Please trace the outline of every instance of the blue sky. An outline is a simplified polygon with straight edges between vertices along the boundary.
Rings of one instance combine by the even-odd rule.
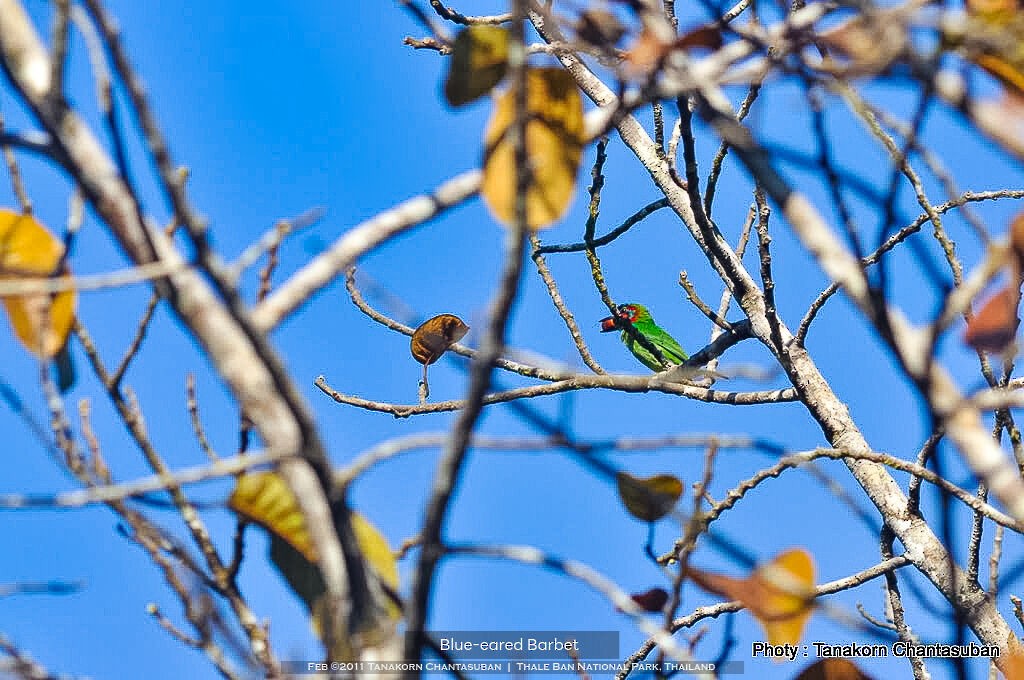
[[[444,58],[402,46],[402,38],[423,33],[394,2],[298,3],[110,3],[136,68],[145,81],[176,162],[188,166],[191,201],[209,218],[215,246],[230,259],[277,221],[323,205],[327,217],[286,243],[275,280],[279,282],[346,229],[479,163],[487,102],[453,113],[438,98]],[[67,596],[13,596],[0,602],[0,630],[54,671],[97,678],[216,678],[203,654],[182,648],[145,614],[151,601],[177,622],[181,610],[143,553],[116,532],[116,518],[105,508],[0,513],[7,549],[0,554],[0,583],[57,579],[85,582],[83,591]],[[611,486],[562,453],[473,452],[457,493],[446,535],[452,540],[530,544],[590,564],[633,593],[665,582],[642,553],[646,529],[624,513]],[[408,339],[374,324],[351,305],[340,281],[325,289],[272,336],[314,413],[335,464],[342,465],[373,443],[402,434],[444,431],[455,419],[449,413],[403,420],[336,405],[312,385],[320,373],[338,390],[377,400],[413,403],[420,369],[408,354]],[[502,255],[503,233],[476,199],[365,257],[359,267],[424,317],[450,311],[480,329]],[[624,657],[644,638],[599,595],[559,575],[521,566],[467,558],[444,563],[430,619],[433,629],[620,629]],[[878,562],[877,537],[808,474],[792,470],[744,499],[716,527],[761,559],[800,544],[817,559],[820,582],[839,578]],[[809,336],[808,347],[875,449],[911,459],[928,432],[920,402],[852,307],[839,296],[827,305]],[[224,455],[234,452],[238,413],[181,325],[161,306],[127,381],[141,405],[151,437],[171,467],[182,468],[205,461],[191,433],[184,397],[186,371],[197,374],[201,414],[213,446]],[[569,396],[573,430],[581,439],[702,433],[750,434],[799,450],[826,444],[817,426],[798,403],[750,408],[702,404],[667,395],[596,392]],[[708,339],[708,323],[686,300],[676,281],[684,268],[706,300],[716,303],[722,289],[697,248],[669,211],[661,211],[601,252],[608,283],[616,300],[644,302],[685,348],[699,348]],[[355,486],[353,502],[396,544],[415,533],[438,453],[415,452],[373,470]],[[250,529],[240,584],[258,616],[270,619],[272,643],[282,659],[314,660],[320,653],[300,605],[267,562],[264,538]],[[929,115],[925,132],[965,190],[1020,186],[1020,168],[951,116],[938,109]],[[548,262],[595,355],[612,372],[637,372],[640,368],[612,335],[599,335],[597,321],[606,315],[581,254],[549,256]],[[574,347],[530,262],[510,331],[510,344],[580,366]],[[81,295],[80,315],[109,364],[118,362],[150,294],[139,287]],[[10,409],[0,409],[8,459],[0,491],[47,493],[73,488]],[[776,216],[773,226],[778,306],[792,329],[827,281]],[[88,399],[105,457],[119,480],[149,472],[75,346],[80,379],[67,404]],[[800,88],[776,82],[767,87],[750,120],[763,141],[814,153]],[[612,138],[599,234],[658,196],[636,159]],[[840,164],[883,190],[890,176],[884,153],[833,99],[826,102]],[[58,231],[66,221],[68,183],[47,161],[18,155],[39,219]],[[41,422],[45,413],[34,362],[4,330],[2,375]],[[91,213],[76,243],[72,266],[77,274],[109,271],[127,264]],[[672,472],[689,484],[701,475],[702,452],[670,450],[612,456],[613,462],[638,473]],[[935,309],[935,297],[906,250],[893,253],[894,296],[920,322]],[[733,242],[751,200],[747,177],[730,159],[720,185],[714,219]],[[762,635],[746,614],[735,615],[733,658],[746,660],[749,678],[791,678],[803,666],[750,660],[749,647]],[[101,131],[85,50],[74,36],[68,78],[71,102]],[[723,451],[710,493],[716,497],[769,462],[756,451]],[[946,363],[966,388],[980,384],[976,359],[960,345],[957,328],[942,347]],[[169,215],[137,143],[130,160],[146,209],[162,221]],[[574,209],[541,237],[547,243],[578,241],[585,217],[584,169]],[[464,373],[444,360],[430,369],[432,399],[460,398],[466,389]],[[925,639],[947,640],[950,626],[907,597],[912,626]],[[880,580],[832,599],[851,612],[858,601],[879,618],[884,613]],[[497,435],[531,433],[507,408],[487,409],[479,431]],[[804,641],[868,642],[817,613]],[[905,116],[914,102],[898,85],[866,87],[872,99]],[[828,206],[826,188],[797,164],[782,169],[819,206]],[[724,364],[770,364],[764,349],[749,341],[728,352]],[[975,208],[997,234],[1017,207],[1005,200]],[[31,129],[24,110],[4,87],[0,108],[11,130]],[[204,517],[226,551],[235,520],[224,510],[210,510]],[[959,217],[946,222],[969,265],[979,253]],[[725,622],[714,620],[697,653],[703,659],[717,655]],[[737,574],[742,570],[704,544],[695,563]],[[862,664],[878,677],[907,676],[906,665],[892,660]],[[698,125],[698,152],[705,171],[718,143]],[[826,463],[823,467],[866,508],[843,465]],[[868,234],[876,228],[874,206],[854,199],[856,216]],[[195,498],[222,501],[230,486],[213,482],[196,488]],[[469,15],[497,11],[503,3],[465,1],[457,7]],[[554,417],[566,406],[561,397],[537,400],[532,406]],[[32,0],[27,5],[40,26],[49,27],[49,4]],[[679,528],[666,524],[657,530],[658,549],[668,549]],[[942,450],[955,482],[970,482],[950,451]],[[1022,559],[1019,541],[1007,536],[1004,565]],[[175,514],[155,511],[157,522],[183,536]],[[917,216],[911,192],[900,193],[901,216]],[[686,609],[715,600],[688,588]],[[957,524],[958,558],[964,558],[968,524]],[[7,181],[0,182],[0,206],[15,206]],[[927,517],[938,516],[930,488],[925,493]],[[948,667],[933,663],[934,678],[948,677]],[[921,235],[922,247],[937,257],[936,245]],[[972,677],[986,677],[986,664],[975,664]],[[400,565],[407,585],[413,561]],[[762,387],[738,380],[735,390]],[[251,299],[255,275],[245,281]]]

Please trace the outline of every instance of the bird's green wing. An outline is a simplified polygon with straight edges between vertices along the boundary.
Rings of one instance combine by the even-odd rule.
[[[638,331],[656,347],[665,360],[674,364],[680,364],[689,357],[674,338],[658,326],[652,323],[650,324],[634,324],[634,328]],[[625,330],[622,334],[622,339],[626,346],[637,359],[651,370],[657,372],[666,369],[651,352]]]

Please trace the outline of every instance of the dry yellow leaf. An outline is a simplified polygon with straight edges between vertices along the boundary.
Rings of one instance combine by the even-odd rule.
[[[75,291],[63,291],[55,295],[41,294],[9,296],[2,299],[14,332],[19,340],[29,351],[44,358],[52,358],[64,348],[74,321],[77,298]],[[62,243],[31,215],[24,215],[8,210],[0,210],[0,279],[8,278],[47,277],[52,275],[60,263],[64,248]]]
[[[508,32],[499,26],[475,25],[464,29],[459,33],[454,41],[449,70],[444,85],[444,93],[449,104],[454,107],[465,105],[477,99],[487,93],[502,80],[507,70],[508,44]]]
[[[571,204],[575,190],[576,178],[582,155],[584,128],[582,101],[573,77],[561,67],[529,69],[527,76],[527,118],[525,143],[530,180],[526,193],[526,221],[529,228],[538,229],[550,225],[561,217]],[[514,92],[510,89],[499,97],[485,133],[485,154],[481,193],[487,206],[498,221],[508,225],[514,221],[516,180],[514,150],[509,133],[515,118]]]

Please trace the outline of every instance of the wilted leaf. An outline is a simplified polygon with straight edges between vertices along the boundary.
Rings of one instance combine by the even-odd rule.
[[[289,547],[296,555],[312,565],[318,561],[315,549],[310,540],[304,517],[292,492],[282,477],[274,472],[246,473],[238,478],[235,489],[228,500],[228,506],[238,514],[266,529],[272,538],[271,550],[272,558],[291,583],[290,573],[294,573],[299,566],[283,547]],[[393,589],[398,589],[398,571],[394,556],[382,534],[359,513],[350,512],[353,532],[365,559],[381,581]],[[309,593],[315,593],[316,588],[296,587],[292,584],[297,593],[311,606],[312,600]],[[285,557],[283,565],[275,555]]]
[[[383,583],[394,591],[399,589],[399,574],[395,556],[383,534],[368,520],[358,512],[352,511],[350,515],[353,532],[363,556]]]
[[[75,291],[64,291],[55,295],[39,294],[3,297],[3,302],[13,329],[20,342],[32,353],[47,359],[52,358],[64,348],[74,321],[77,298]],[[54,274],[63,254],[63,244],[31,215],[22,215],[9,210],[0,210],[0,278],[48,277]]]
[[[1020,212],[1011,222],[1009,231],[1010,241],[1010,245],[1017,259],[1018,263],[1024,263],[1024,212]],[[1024,271],[1024,264],[1018,264],[1018,271]]]
[[[367,520],[360,514],[353,511],[350,515],[352,529],[360,549],[367,563],[383,584],[394,593],[398,592],[399,582],[397,562],[384,536]],[[389,621],[382,627],[364,628],[358,632],[363,644],[380,644],[387,635],[394,631],[390,623],[399,620],[402,614],[400,609],[390,598],[386,604]],[[326,612],[326,598],[321,595],[313,600],[310,609],[312,630],[323,639],[323,617]],[[352,655],[348,639],[343,636],[336,641],[332,656],[339,659],[350,659]]]
[[[976,350],[996,353],[1001,352],[1013,342],[1020,322],[1018,316],[1018,307],[1020,299],[1019,284],[1011,284],[998,292],[988,300],[968,323],[964,337],[964,342]]]
[[[703,48],[713,50],[720,48],[723,44],[723,40],[721,30],[717,25],[712,24],[708,24],[690,30],[682,36],[675,42],[674,47],[678,49],[684,49]]]
[[[1024,55],[1015,55],[1009,53],[1005,54],[981,54],[971,58],[975,63],[1001,82],[1007,88],[1018,96],[1024,96]]]
[[[605,9],[594,7],[582,12],[576,25],[576,34],[578,39],[599,48],[614,48],[625,34],[627,30],[615,15],[615,14]]]
[[[625,55],[625,63],[627,67],[627,74],[631,77],[643,77],[654,71],[672,48],[674,43],[663,41],[655,32],[645,27]]]
[[[572,76],[561,67],[529,69],[527,76],[527,121],[525,142],[530,180],[526,193],[526,220],[529,228],[538,229],[557,221],[569,207],[574,196],[576,177],[582,155],[584,127],[582,101]],[[514,94],[511,89],[501,94],[485,132],[485,154],[481,195],[495,218],[505,224],[512,224],[515,213],[516,177],[513,145],[509,135],[515,116]]]
[[[475,25],[466,27],[457,36],[454,42],[449,69],[444,86],[445,97],[451,106],[461,106],[469,103],[486,94],[501,81],[507,70],[508,44],[508,32],[499,26]]]
[[[267,529],[270,540],[270,558],[295,593],[305,604],[310,613],[311,626],[318,636],[322,636],[321,620],[324,614],[326,586],[317,562],[315,550],[309,537],[304,517],[293,494],[282,477],[274,472],[245,473],[237,480],[235,489],[228,501],[228,506],[241,516]],[[353,511],[349,513],[353,533],[365,560],[377,578],[393,592],[398,590],[398,569],[394,556],[382,534],[363,516]],[[332,658],[343,660],[352,658],[353,650],[348,635],[336,636]],[[401,610],[390,600],[386,608],[391,621],[401,618]],[[364,639],[381,631],[363,629],[360,634]]]
[[[1017,0],[966,0],[965,4],[969,13],[973,15],[987,18],[996,21],[1007,21],[1019,11],[1020,7]]]
[[[450,346],[464,337],[469,330],[469,326],[464,323],[459,317],[451,314],[440,314],[426,321],[418,327],[412,335],[410,347],[413,356],[420,364],[429,365],[438,360]]]
[[[768,643],[774,645],[797,644],[801,638],[804,626],[812,611],[813,605],[815,568],[811,555],[804,549],[792,549],[781,554],[770,562],[757,568],[751,575],[744,579],[709,573],[692,567],[688,567],[687,574],[697,585],[711,593],[742,602],[763,627]]]
[[[843,74],[849,76],[867,75],[882,72],[906,50],[908,35],[906,24],[906,12],[901,8],[878,11],[870,16],[857,16],[837,26],[824,31],[820,35],[820,43],[843,56],[846,61],[841,69]]]
[[[639,519],[653,523],[671,512],[683,491],[683,484],[678,478],[667,474],[656,475],[649,478],[639,478],[624,472],[619,472],[615,475],[620,498],[630,514]]]
[[[946,45],[959,48],[965,57],[979,66],[1001,82],[1008,92],[1020,97],[1024,95],[1024,15],[1017,3],[1010,0],[968,0],[966,4],[968,12],[966,24],[954,24],[947,27],[943,34],[943,39]]]
[[[843,658],[824,658],[805,668],[794,680],[873,680],[869,676],[859,669],[853,662]]]
[[[271,534],[283,540],[310,562],[315,563],[319,559],[309,537],[304,518],[291,490],[281,476],[272,472],[257,472],[242,475],[238,478],[235,489],[228,500],[228,506],[238,514],[266,529]]]
[[[642,593],[631,594],[630,597],[635,603],[645,611],[650,612],[661,612],[670,598],[668,592],[661,588],[656,587]]]
[[[801,638],[804,626],[811,613],[813,604],[815,568],[812,556],[804,549],[794,549],[782,553],[771,562],[758,568],[752,577],[757,586],[754,601],[750,603],[751,610],[765,629],[768,644],[797,644]]]
[[[1019,639],[1011,632],[1007,638],[1007,646],[1008,653],[1001,659],[1000,668],[1006,680],[1024,680],[1024,646]]]

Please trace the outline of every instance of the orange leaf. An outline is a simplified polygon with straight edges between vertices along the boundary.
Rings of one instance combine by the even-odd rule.
[[[526,222],[529,229],[540,229],[558,220],[570,206],[575,192],[576,177],[582,156],[584,129],[582,99],[573,77],[561,67],[529,69],[527,76],[527,117],[525,142],[530,182],[526,190]],[[490,211],[498,221],[508,225],[514,221],[516,192],[515,152],[509,133],[515,118],[514,92],[510,89],[502,94],[496,104],[485,134],[485,153],[481,194]]]
[[[429,365],[438,360],[451,345],[459,341],[468,332],[469,328],[459,317],[451,314],[440,314],[428,320],[419,326],[412,335],[410,347],[413,356],[420,364]]]
[[[991,297],[968,323],[964,337],[965,343],[977,350],[997,353],[1003,351],[1014,339],[1019,325],[1018,308],[1020,297],[1019,288],[1009,285]]]
[[[866,675],[855,663],[843,658],[824,658],[812,664],[803,670],[794,680],[872,680],[870,676]]]
[[[758,568],[751,578],[757,586],[753,600],[747,604],[764,628],[769,645],[797,644],[801,638],[804,626],[811,613],[813,600],[815,567],[812,556],[804,549],[794,549],[782,553],[771,562]]]
[[[687,574],[696,585],[709,592],[741,602],[764,628],[768,643],[774,645],[797,644],[801,638],[804,627],[813,607],[815,567],[811,555],[804,549],[793,549],[782,553],[770,562],[757,568],[751,575],[744,579],[709,573],[692,567],[688,567]]]
[[[1000,669],[1007,680],[1024,680],[1024,650],[1019,639],[1011,633],[1008,639],[1008,648],[1009,652],[999,663]]]
[[[63,291],[55,295],[43,294],[22,295],[3,297],[3,303],[15,333],[19,340],[30,352],[47,359],[54,357],[64,348],[74,322],[77,297],[75,291]],[[22,215],[9,210],[0,210],[0,278],[48,277],[54,274],[63,254],[63,244],[31,215]]]
[[[676,477],[666,474],[657,475],[646,479],[636,477],[625,472],[619,472],[615,475],[620,498],[630,514],[639,519],[650,522],[659,520],[671,511],[682,494],[683,490],[682,482]]]

